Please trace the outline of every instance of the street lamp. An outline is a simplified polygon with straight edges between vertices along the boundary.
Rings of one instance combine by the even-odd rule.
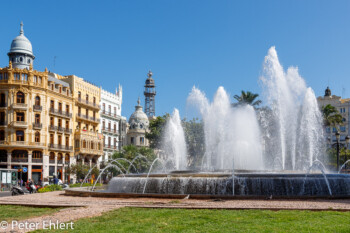
[[[340,149],[340,134],[338,130],[335,134],[336,138],[336,142],[337,156],[337,164],[336,168],[338,172],[339,169],[339,165]]]
[[[345,159],[345,163],[347,162],[347,151],[349,148],[350,138],[348,134],[345,139],[346,140],[346,144]],[[346,170],[346,166],[348,165],[345,164],[344,169]]]

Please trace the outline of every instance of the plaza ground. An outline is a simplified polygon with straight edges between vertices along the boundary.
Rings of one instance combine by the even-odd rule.
[[[350,199],[280,200],[205,200],[183,199],[179,200],[169,199],[139,198],[130,199],[124,198],[103,198],[63,196],[61,191],[55,192],[9,197],[0,197],[0,205],[25,205],[33,207],[59,207],[59,210],[55,209],[51,212],[40,215],[29,216],[21,220],[38,223],[48,220],[63,222],[75,221],[75,231],[86,232],[91,229],[95,232],[115,232],[117,228],[122,232],[132,231],[137,232],[199,232],[208,231],[217,232],[249,230],[253,232],[270,231],[285,231],[289,229],[294,231],[327,231],[350,232],[350,226],[350,203]]]

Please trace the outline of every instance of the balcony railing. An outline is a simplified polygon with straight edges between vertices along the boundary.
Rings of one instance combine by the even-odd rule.
[[[40,129],[42,128],[42,123],[33,123],[33,128]]]
[[[50,131],[56,131],[57,130],[57,126],[50,125],[49,128]]]
[[[72,129],[66,128],[65,129],[65,133],[67,134],[71,134],[72,133]]]
[[[55,164],[55,159],[50,159],[49,162],[51,164]]]
[[[73,147],[71,146],[62,145],[58,144],[51,144],[51,143],[47,146],[51,149],[54,149],[68,151],[72,151],[73,149]]]
[[[98,123],[99,123],[99,118],[93,117],[89,117],[88,115],[80,114],[82,113],[77,113],[76,116],[80,118],[84,119]]]
[[[13,158],[12,157],[11,162],[18,162],[27,163],[28,162],[28,158]]]
[[[103,109],[102,114],[108,116],[115,118],[118,118],[118,115],[115,113],[113,113],[109,111],[104,110]]]
[[[42,111],[42,106],[38,105],[33,105],[33,110],[36,111]]]
[[[32,163],[43,163],[43,158],[32,158]]]
[[[62,132],[63,133],[64,132],[64,128],[59,126],[58,127],[58,132]]]
[[[62,160],[57,160],[57,164],[63,164],[63,160],[61,159]]]
[[[20,109],[24,109],[27,108],[27,104],[23,103],[14,103],[13,105],[12,103],[12,108]]]
[[[24,127],[27,127],[27,122],[21,121],[16,121],[12,122],[13,126],[16,127],[22,127],[20,128]]]
[[[71,118],[72,117],[72,113],[67,112],[60,110],[52,108],[50,108],[50,112],[51,114],[55,114],[60,116],[67,117]]]
[[[88,100],[84,100],[80,98],[78,98],[78,102],[83,104],[88,105],[95,108],[99,109],[100,108],[98,104],[97,103],[89,102]]]
[[[65,160],[64,164],[67,165],[69,165],[70,160],[69,162],[69,160]]]

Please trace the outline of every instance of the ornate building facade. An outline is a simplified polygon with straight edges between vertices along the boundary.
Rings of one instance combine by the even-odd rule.
[[[135,107],[135,111],[132,114],[129,119],[129,125],[127,135],[127,144],[131,145],[140,146],[147,146],[148,148],[149,144],[148,140],[146,137],[146,133],[148,132],[149,128],[149,120],[147,116],[143,111],[142,107],[140,104],[140,99],[138,99],[137,104]]]
[[[120,151],[126,143],[126,117],[121,116],[122,94],[122,88],[119,84],[119,88],[116,90],[116,94],[107,91],[102,89],[101,94],[100,126],[100,130],[103,134],[104,138],[104,156],[102,157],[102,161],[108,161],[111,157],[112,154],[116,151]]]

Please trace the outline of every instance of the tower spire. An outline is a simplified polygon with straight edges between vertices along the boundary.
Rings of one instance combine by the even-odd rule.
[[[24,33],[23,27],[23,23],[21,20],[20,27],[20,35],[23,35]]]

